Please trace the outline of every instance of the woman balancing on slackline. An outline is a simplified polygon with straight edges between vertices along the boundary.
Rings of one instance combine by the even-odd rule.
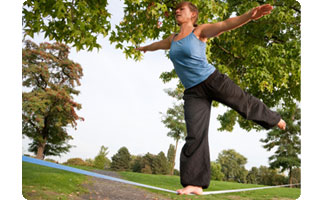
[[[285,129],[286,124],[278,113],[272,111],[263,103],[257,98],[250,95],[244,91],[225,75],[220,73],[215,67],[207,62],[206,54],[206,42],[208,38],[215,37],[225,32],[239,27],[247,23],[251,20],[255,20],[270,13],[273,8],[268,4],[257,7],[240,16],[234,17],[218,23],[197,25],[198,11],[195,5],[189,2],[183,2],[177,5],[175,13],[175,18],[180,27],[180,32],[172,35],[165,39],[136,49],[143,52],[164,49],[170,49],[169,55],[177,74],[185,88],[184,95],[184,109],[187,132],[186,142],[182,149],[180,157],[180,175],[181,183],[184,188],[177,190],[178,194],[202,194],[203,190],[209,187],[210,179],[210,163],[208,139],[208,134],[209,120],[212,100],[220,102],[230,107],[235,110],[244,117],[257,123],[267,129],[269,129],[277,125],[280,129]]]

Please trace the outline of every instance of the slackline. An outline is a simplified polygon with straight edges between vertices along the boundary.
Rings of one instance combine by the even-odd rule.
[[[26,156],[22,156],[22,161],[31,163],[35,164],[49,167],[67,171],[76,173],[90,176],[104,179],[119,182],[137,186],[153,189],[177,194],[177,192],[175,191],[157,187],[138,183],[121,179],[109,176],[83,170],[67,166],[54,163],[38,159],[33,158]],[[238,192],[254,190],[264,189],[280,187],[286,187],[291,185],[289,184],[287,185],[270,186],[262,187],[241,189],[239,189],[217,191],[215,191],[203,192],[202,195],[217,194],[227,193]],[[298,184],[292,184],[295,185],[300,185]]]

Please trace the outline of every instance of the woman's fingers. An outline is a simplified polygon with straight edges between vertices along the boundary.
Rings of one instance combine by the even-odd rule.
[[[270,4],[268,4],[260,6],[260,11],[264,14],[269,14],[273,8]]]
[[[269,11],[273,9],[273,8],[270,4],[267,4],[260,6],[261,9],[265,11]]]
[[[257,7],[253,9],[252,14],[252,19],[254,19],[254,20],[258,19],[263,16],[271,13],[271,10],[274,8],[269,4],[264,4],[266,5],[262,5]]]
[[[136,47],[135,50],[142,51],[145,53],[147,51],[142,48],[144,47]]]

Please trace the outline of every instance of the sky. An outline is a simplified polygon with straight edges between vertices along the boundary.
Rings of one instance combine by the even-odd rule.
[[[69,58],[82,66],[84,75],[81,80],[81,86],[77,87],[80,92],[79,96],[75,97],[75,101],[82,104],[82,109],[77,112],[79,116],[84,117],[86,121],[78,122],[77,130],[68,127],[69,133],[74,139],[69,143],[77,147],[70,148],[70,152],[59,157],[48,157],[64,163],[69,158],[79,157],[83,159],[94,158],[102,145],[107,146],[109,150],[108,156],[109,160],[123,146],[127,147],[130,153],[134,155],[143,155],[147,153],[157,154],[162,150],[166,155],[170,144],[175,144],[175,141],[167,136],[168,130],[161,121],[162,116],[159,112],[165,113],[168,108],[172,106],[175,100],[163,91],[167,88],[175,88],[177,79],[165,84],[158,78],[162,72],[172,70],[173,66],[171,62],[165,55],[165,51],[147,52],[142,61],[136,62],[131,59],[126,59],[121,50],[115,49],[115,45],[110,45],[108,38],[99,37],[98,42],[102,45],[102,49],[91,52],[83,51],[76,52],[75,48],[72,48]],[[274,151],[268,152],[261,146],[263,145],[259,140],[266,137],[266,131],[255,132],[255,131],[248,132],[236,126],[233,132],[217,132],[220,125],[217,119],[218,114],[222,114],[228,109],[222,105],[218,108],[212,108],[209,133],[210,159],[215,162],[221,150],[234,149],[248,159],[246,167],[248,170],[253,166],[268,165],[268,158]],[[112,15],[112,27],[121,21],[123,14],[121,1],[110,1],[108,8]],[[175,169],[179,169],[180,151],[185,141],[180,141],[177,152]],[[23,141],[22,152],[28,154],[28,145],[31,141],[26,137]],[[43,35],[38,35],[33,39],[37,43],[45,41]],[[153,41],[148,41],[147,44]]]
[[[160,122],[159,112],[163,112],[172,105],[172,100],[163,92],[164,88],[174,87],[174,83],[164,84],[158,79],[161,72],[171,68],[172,64],[167,59],[162,52],[147,53],[143,61],[137,63],[125,59],[121,52],[114,49],[105,38],[103,44],[103,50],[98,53],[89,53],[83,52],[75,53],[74,49],[69,57],[80,63],[84,69],[84,76],[81,81],[81,94],[75,99],[84,107],[78,114],[86,118],[86,122],[79,122],[77,131],[69,130],[75,139],[70,143],[78,145],[67,154],[59,158],[63,161],[70,157],[95,157],[101,145],[109,146],[110,151],[109,156],[113,155],[121,146],[127,146],[132,154],[165,152],[172,140],[165,135],[167,131]],[[28,142],[21,137],[21,89],[21,36],[21,1],[7,1],[0,14],[2,30],[0,34],[1,71],[0,76],[1,98],[0,97],[1,123],[0,130],[2,138],[0,147],[1,155],[1,162],[0,169],[2,181],[6,183],[0,197],[10,197],[10,199],[24,199],[21,194],[22,189],[21,180],[22,175],[21,156],[26,151]],[[319,110],[318,101],[318,91],[320,67],[318,48],[320,44],[320,31],[317,25],[319,1],[300,1],[302,5],[302,79],[302,167],[302,195],[300,199],[313,199],[318,189],[316,182],[319,178],[318,168],[320,135],[317,127]],[[259,139],[265,137],[265,133],[261,132],[257,133],[252,132],[248,133],[236,128],[233,133],[217,132],[216,130],[219,125],[216,119],[217,114],[222,113],[224,108],[217,109],[215,107],[212,111],[210,130],[209,135],[211,160],[216,159],[219,152],[224,149],[233,148],[248,158],[247,170],[250,166],[266,165],[269,153],[264,150],[259,143]],[[121,1],[109,0],[109,8],[113,15],[114,24],[122,18]],[[179,143],[179,151],[183,144]],[[121,80],[116,84],[114,80]],[[130,130],[125,132],[124,128]]]

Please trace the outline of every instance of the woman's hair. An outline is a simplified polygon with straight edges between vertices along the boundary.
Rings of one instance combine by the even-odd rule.
[[[176,5],[175,11],[180,8],[186,5],[188,6],[191,11],[196,13],[196,15],[194,19],[193,20],[193,24],[196,28],[197,24],[196,25],[198,18],[198,10],[196,6],[190,2],[186,1],[183,1],[181,2],[180,3]],[[181,25],[179,24],[178,24],[179,26]]]

